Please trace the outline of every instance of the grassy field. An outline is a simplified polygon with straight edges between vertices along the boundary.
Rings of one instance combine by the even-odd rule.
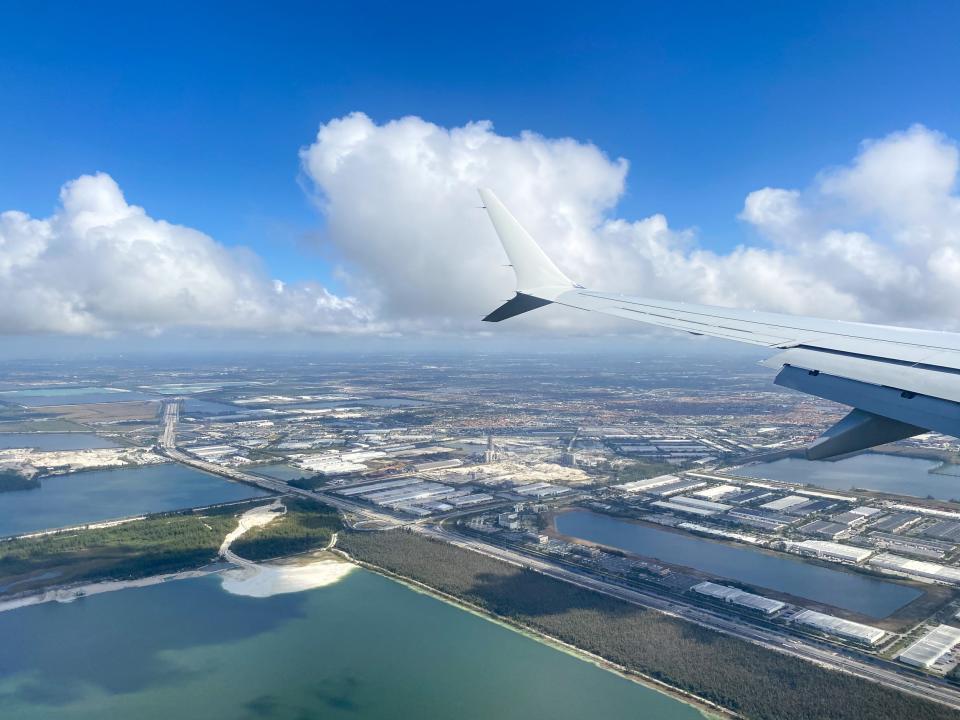
[[[666,463],[662,463],[637,460],[616,470],[616,481],[622,483],[646,479],[665,474],[670,474],[677,471],[677,466]]]
[[[0,422],[0,433],[39,432],[89,432],[93,430],[86,426],[76,423],[59,419],[37,419],[33,420],[17,420]]]
[[[566,642],[629,669],[697,695],[740,714],[758,720],[810,720],[817,717],[835,720],[937,720],[957,717],[956,713],[941,705],[893,691],[870,682],[835,672],[695,625],[465,550],[405,531],[369,533],[341,532],[338,547],[357,559],[385,569],[464,600],[502,618]]]
[[[289,485],[302,489],[313,490],[325,484],[329,480],[326,476],[319,474],[311,476],[306,476],[289,481]]]

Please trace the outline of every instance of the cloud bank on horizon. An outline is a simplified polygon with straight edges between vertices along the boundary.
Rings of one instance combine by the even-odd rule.
[[[663,298],[859,320],[958,329],[957,298],[960,285],[960,155],[955,141],[920,125],[863,144],[849,164],[823,170],[804,189],[762,188],[749,193],[738,215],[759,239],[722,254],[702,247],[695,229],[672,229],[662,214],[636,220],[616,217],[616,205],[625,192],[628,162],[609,158],[596,146],[567,138],[549,139],[528,131],[515,138],[498,135],[488,121],[448,129],[412,116],[379,125],[360,112],[322,124],[314,142],[300,151],[303,171],[323,217],[322,241],[337,257],[348,296],[309,283],[288,285],[269,277],[254,254],[224,245],[197,230],[151,218],[145,209],[127,203],[117,183],[108,175],[83,176],[64,185],[54,215],[40,220],[14,210],[0,214],[0,333],[64,333],[159,332],[172,328],[212,328],[243,331],[364,332],[479,331],[479,317],[512,295],[513,278],[476,194],[476,186],[492,186],[566,273],[586,286]],[[623,325],[595,321],[589,314],[544,310],[537,319],[517,318],[515,329],[552,327],[573,332],[607,331]]]

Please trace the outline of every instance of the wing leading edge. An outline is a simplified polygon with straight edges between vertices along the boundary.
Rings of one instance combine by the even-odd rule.
[[[960,334],[840,321],[667,301],[594,291],[571,282],[553,263],[490,189],[479,192],[517,276],[517,295],[483,319],[495,323],[552,303],[686,332],[753,344],[779,351],[762,364],[779,370],[774,383],[853,407],[852,411],[807,448],[809,459],[826,459],[933,430],[960,438]]]

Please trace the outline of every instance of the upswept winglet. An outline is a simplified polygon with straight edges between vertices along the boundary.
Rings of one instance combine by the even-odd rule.
[[[481,188],[479,193],[500,240],[515,272],[517,284],[516,296],[485,317],[484,321],[497,322],[551,303],[560,295],[577,287],[549,258],[530,235],[489,188]]]

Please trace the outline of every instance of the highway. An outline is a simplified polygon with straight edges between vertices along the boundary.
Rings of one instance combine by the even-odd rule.
[[[439,525],[430,525],[428,520],[403,520],[341,497],[294,487],[281,481],[258,476],[202,460],[179,450],[176,445],[176,428],[179,417],[179,401],[170,401],[165,405],[160,440],[161,451],[174,461],[280,494],[300,496],[322,501],[342,511],[359,517],[363,523],[374,523],[383,530],[405,527],[438,540],[542,573],[547,576],[620,599],[645,608],[653,609],[712,630],[743,639],[771,650],[788,654],[833,670],[847,673],[960,710],[960,691],[937,679],[910,675],[890,661],[859,655],[772,629],[758,627],[695,605],[617,584],[582,570],[459,534]]]
[[[375,511],[368,507],[342,498],[292,486],[282,481],[250,474],[239,470],[203,460],[180,450],[176,444],[176,430],[179,419],[179,400],[172,400],[165,404],[162,416],[163,425],[161,429],[159,443],[162,453],[174,461],[240,482],[256,486],[277,494],[301,496],[315,501],[320,500],[342,511],[358,515],[364,523],[377,523],[381,529],[390,529],[400,527],[412,523],[399,520],[391,515]]]
[[[161,448],[165,449],[175,449],[176,428],[179,418],[180,400],[173,400],[165,403],[163,407],[163,423],[159,440]]]

